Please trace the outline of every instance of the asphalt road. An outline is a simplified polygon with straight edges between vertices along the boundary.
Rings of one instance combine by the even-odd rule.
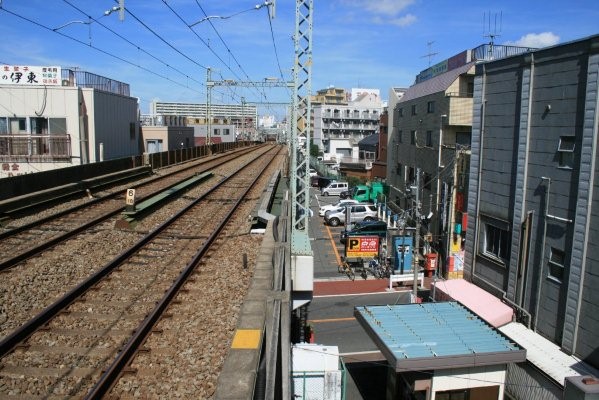
[[[313,328],[315,343],[330,346],[338,346],[340,354],[346,366],[347,372],[346,400],[385,399],[385,390],[387,375],[386,362],[376,346],[353,316],[354,307],[367,305],[400,304],[409,303],[409,288],[388,290],[387,280],[376,280],[371,276],[366,281],[356,275],[356,280],[352,282],[346,275],[338,273],[339,256],[343,254],[343,246],[339,241],[339,234],[343,227],[329,227],[323,224],[323,218],[318,216],[319,204],[330,204],[338,201],[338,196],[321,197],[313,188],[312,193],[311,207],[314,213],[309,226],[315,265],[314,270],[315,286],[314,297],[308,308],[308,319]]]

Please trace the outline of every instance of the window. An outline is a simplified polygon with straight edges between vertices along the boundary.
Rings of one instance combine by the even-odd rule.
[[[457,389],[459,390],[440,391],[435,393],[435,398],[438,400],[470,400],[470,389]]]
[[[429,101],[427,104],[427,113],[434,113],[435,111],[435,102],[433,101]]]
[[[398,136],[398,143],[403,143],[403,137],[402,139],[403,133],[402,129],[401,131],[400,129],[398,132],[397,138]]]
[[[424,189],[431,190],[431,185],[432,179],[431,174],[425,172],[424,175]]]
[[[575,136],[561,136],[558,147],[559,159],[559,167],[566,168],[573,168],[574,162]]]
[[[400,163],[398,163],[396,169],[396,174],[400,176],[401,176],[402,172],[402,164]]]
[[[430,130],[429,129],[426,133],[426,147],[431,147],[432,149],[432,131]]]
[[[136,127],[134,122],[131,122],[129,125],[130,135],[130,139],[133,140],[135,139],[136,135]]]
[[[49,118],[49,125],[50,135],[66,135],[67,133],[66,122],[66,118]]]
[[[223,135],[230,135],[230,129],[227,128],[223,130]]]
[[[403,117],[403,108],[399,108],[398,111],[398,115],[399,117]]]
[[[417,107],[416,105],[412,105],[411,108],[411,115],[417,115]]]
[[[412,130],[411,133],[410,141],[412,145],[416,145],[416,130]]]
[[[408,178],[408,183],[411,184],[415,181],[415,171],[414,167],[409,167]]]
[[[220,129],[218,128],[214,128],[213,131],[213,135],[216,136],[220,136]]]
[[[483,228],[485,232],[483,239],[483,254],[492,258],[505,262],[508,260],[509,236],[509,232],[505,229],[503,229],[487,221],[483,221]]]
[[[564,251],[551,247],[549,261],[549,277],[561,282],[563,281],[564,273],[565,255]]]
[[[26,118],[9,118],[10,133],[13,134],[23,133],[27,133],[26,122]]]

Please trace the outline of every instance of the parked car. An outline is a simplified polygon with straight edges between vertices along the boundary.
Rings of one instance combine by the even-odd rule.
[[[326,187],[332,182],[336,182],[338,178],[334,177],[319,177],[318,180],[318,186],[319,190],[321,190]]]
[[[351,193],[353,188],[349,188],[348,190],[342,191],[339,195],[340,199],[347,199],[351,198]]]
[[[311,176],[310,179],[310,185],[313,187],[318,187],[319,183],[320,176],[316,175],[317,176]]]
[[[325,223],[331,226],[337,226],[345,223],[346,217],[346,212],[350,211],[350,223],[354,223],[362,221],[371,221],[377,219],[377,209],[375,205],[371,204],[352,204],[352,205],[341,207],[334,210],[330,210],[325,213]]]
[[[323,217],[325,216],[326,211],[337,209],[350,204],[358,204],[359,202],[355,200],[351,199],[344,199],[346,200],[341,200],[338,202],[334,204],[330,204],[324,205],[319,208],[319,215]]]
[[[310,168],[309,171],[309,176],[312,177],[317,176],[318,174],[316,170],[312,168]]]
[[[340,243],[345,244],[347,237],[356,236],[378,236],[385,239],[387,232],[387,223],[384,221],[363,221],[355,224],[351,230],[345,231],[345,230],[340,233]]]
[[[342,192],[348,189],[348,183],[346,182],[331,182],[330,184],[321,190],[321,194],[324,196],[334,195],[338,195]]]

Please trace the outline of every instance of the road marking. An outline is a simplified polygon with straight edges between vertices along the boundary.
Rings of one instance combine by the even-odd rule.
[[[332,236],[331,232],[328,225],[325,225],[329,238],[331,242],[332,247],[334,251],[338,266],[341,265],[341,259],[334,240]]]
[[[261,334],[261,330],[249,329],[238,329],[235,334],[231,347],[233,349],[256,349],[259,347]]]
[[[344,318],[340,318],[326,319],[308,320],[308,323],[322,323],[331,322],[350,321],[354,321],[355,319],[355,317],[346,317]]]

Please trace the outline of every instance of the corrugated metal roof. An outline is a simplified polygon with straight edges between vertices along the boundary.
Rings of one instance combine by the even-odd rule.
[[[407,90],[403,96],[398,102],[398,104],[417,98],[447,90],[452,83],[461,75],[465,73],[476,64],[472,62],[449,71],[420,83],[414,85],[407,89]]]
[[[504,364],[510,362],[525,361],[525,351],[458,302],[441,302],[403,305],[369,306],[356,307],[354,313],[358,320],[391,364],[399,371],[414,369],[440,369],[473,366]]]
[[[571,376],[592,375],[599,378],[599,371],[575,357],[568,355],[561,351],[559,346],[523,325],[517,322],[513,322],[499,328],[500,331],[527,350],[527,360],[544,372],[561,385],[565,385],[565,378]]]

